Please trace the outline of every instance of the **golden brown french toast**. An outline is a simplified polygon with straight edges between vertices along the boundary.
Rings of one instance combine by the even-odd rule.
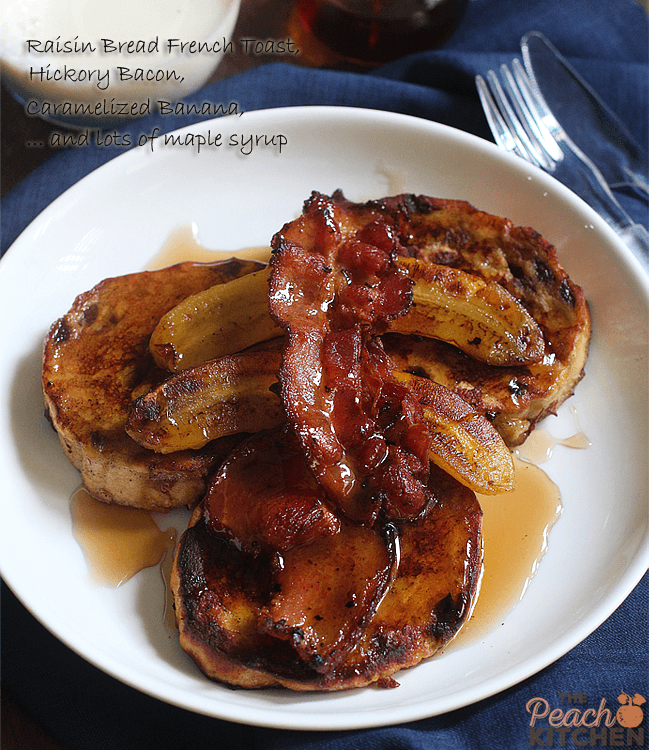
[[[583,294],[559,265],[554,248],[534,231],[480,211],[465,202],[410,195],[352,204],[338,191],[332,197],[313,192],[299,218],[284,225],[272,238],[273,258],[268,269],[256,263],[185,264],[104,281],[78,297],[70,311],[52,326],[43,353],[43,387],[48,414],[89,492],[106,501],[153,509],[199,504],[175,551],[172,582],[181,645],[209,678],[247,688],[282,686],[297,690],[340,690],[373,684],[393,686],[392,675],[433,655],[455,635],[471,611],[481,571],[481,510],[474,492],[505,492],[514,482],[510,447],[521,443],[539,419],[554,411],[581,379],[590,337],[590,317]]]
[[[162,315],[185,298],[210,286],[257,270],[261,265],[251,261],[230,260],[210,264],[184,263],[152,272],[142,272],[104,280],[89,291],[78,296],[69,312],[53,324],[44,344],[42,383],[47,415],[57,432],[68,458],[81,473],[84,486],[98,499],[119,504],[152,509],[162,509],[195,504],[204,492],[209,474],[234,444],[235,438],[214,441],[200,450],[184,450],[164,456],[141,447],[126,434],[125,425],[133,399],[167,377],[168,373],[156,367],[148,349],[149,336]]]
[[[582,290],[571,280],[558,261],[555,248],[533,229],[515,226],[510,220],[480,211],[464,201],[440,199],[406,194],[360,204],[348,201],[338,191],[333,197],[351,226],[361,226],[380,217],[393,225],[406,254],[413,257],[462,270],[501,285],[527,309],[543,332],[546,350],[541,361],[525,365],[496,367],[466,355],[450,344],[433,339],[387,333],[383,338],[386,350],[400,370],[427,377],[453,390],[492,421],[509,446],[519,446],[540,419],[555,412],[559,405],[572,394],[582,375],[588,352],[591,328],[590,314]]]
[[[554,249],[537,234],[475,209],[467,203],[406,195],[361,204],[313,193],[300,218],[287,224],[274,236],[269,291],[271,317],[287,332],[278,379],[288,425],[259,433],[240,444],[222,465],[178,546],[172,580],[181,644],[208,677],[242,687],[284,686],[296,690],[338,690],[374,684],[390,685],[393,674],[434,654],[457,633],[472,607],[481,568],[481,510],[473,491],[429,460],[431,422],[423,412],[427,378],[463,397],[475,408],[470,417],[488,416],[511,446],[520,442],[538,420],[568,396],[581,377],[588,347],[591,320],[582,294],[558,264]],[[451,343],[399,330],[392,322],[405,319],[414,302],[404,257],[457,269],[499,285],[529,312],[544,336],[536,361],[494,366],[474,357]],[[461,301],[470,285],[464,282],[454,297]],[[480,326],[468,309],[469,325]],[[444,291],[454,296],[451,280]]]
[[[482,513],[474,494],[435,466],[428,481],[435,498],[418,519],[396,525],[353,526],[354,531],[324,533],[279,554],[266,544],[259,549],[234,542],[230,535],[213,531],[213,518],[199,505],[177,547],[171,581],[181,645],[206,675],[213,679],[246,688],[282,686],[297,690],[339,690],[384,682],[399,670],[414,665],[437,652],[452,638],[469,615],[481,569],[480,527]],[[254,435],[236,449],[227,469],[229,502],[238,510],[253,496],[265,506],[281,484],[281,479],[264,480],[274,473],[271,454],[281,436],[277,432]],[[265,539],[289,526],[293,529],[305,515],[294,511],[302,505],[293,494],[289,517],[262,522]],[[301,499],[311,491],[307,484],[299,483]],[[209,495],[219,494],[217,478]],[[252,451],[266,452],[253,461]],[[304,462],[300,453],[293,459]]]

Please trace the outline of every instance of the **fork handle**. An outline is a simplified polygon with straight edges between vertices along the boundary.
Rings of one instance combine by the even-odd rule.
[[[641,264],[646,273],[649,274],[649,233],[645,227],[640,224],[632,224],[628,226],[617,230],[618,235],[632,251]]]

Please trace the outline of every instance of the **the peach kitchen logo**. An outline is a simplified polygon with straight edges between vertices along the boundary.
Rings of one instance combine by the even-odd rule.
[[[558,692],[554,700],[550,701],[543,697],[534,697],[527,702],[526,709],[529,716],[529,747],[645,747],[644,716],[645,697],[623,691],[617,697],[617,702],[608,703],[605,697],[592,701],[586,693]]]

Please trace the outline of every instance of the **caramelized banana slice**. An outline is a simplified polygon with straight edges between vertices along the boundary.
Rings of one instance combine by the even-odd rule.
[[[413,304],[407,314],[391,321],[390,330],[404,334],[416,334],[445,341],[454,345],[473,358],[491,365],[504,366],[527,364],[540,361],[544,353],[544,339],[538,325],[521,304],[501,286],[460,270],[412,258],[399,258],[397,262],[413,280]],[[270,317],[268,309],[268,268],[213,287],[187,298],[162,318],[150,338],[150,351],[159,366],[174,373],[209,360],[235,353],[255,344],[280,336],[283,332]]]
[[[170,378],[133,402],[126,428],[127,433],[139,444],[158,453],[171,453],[179,450],[200,448],[218,437],[243,432],[254,432],[280,424],[284,418],[280,399],[270,389],[277,381],[281,355],[279,350],[267,350],[220,358],[186,370]]]
[[[157,365],[172,372],[178,372],[210,360],[236,353],[254,344],[280,336],[283,332],[270,317],[268,306],[268,281],[269,269],[264,269],[223,284],[217,284],[203,292],[190,296],[167,313],[160,321],[150,337],[149,348]]]
[[[438,339],[451,343],[473,358],[491,365],[504,366],[537,362],[542,359],[544,352],[543,334],[534,319],[520,303],[500,285],[494,282],[486,282],[480,278],[460,270],[412,258],[399,257],[396,262],[414,282],[412,306],[406,315],[394,320],[391,326],[392,331]]]
[[[241,432],[256,432],[279,425],[284,419],[280,398],[270,389],[276,383],[281,357],[280,350],[269,350],[224,357],[183,371],[134,401],[127,425],[127,432],[138,444],[160,453],[199,448],[218,437]],[[512,456],[501,437],[489,421],[452,391],[427,379],[404,372],[395,371],[392,377],[412,388],[423,407],[427,423],[433,436],[430,459],[467,487],[483,494],[494,494],[512,489],[514,480]]]
[[[461,398],[445,387],[427,379],[403,372],[395,371],[392,375],[397,381],[408,384],[423,406],[426,422],[433,436],[433,441],[430,452],[430,460],[474,492],[484,494],[496,494],[514,489],[514,468],[511,454],[498,432],[489,421]]]

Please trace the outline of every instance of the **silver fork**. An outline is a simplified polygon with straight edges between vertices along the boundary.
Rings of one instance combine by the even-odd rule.
[[[493,70],[487,72],[487,81],[480,75],[476,76],[476,86],[489,124],[497,144],[503,149],[511,152],[549,173],[568,186],[592,207],[613,229],[634,253],[647,273],[649,273],[649,234],[643,225],[634,223],[615,198],[601,173],[588,157],[571,141],[543,100],[531,86],[526,72],[518,59],[513,59],[511,71],[504,63],[500,68],[502,82]]]

